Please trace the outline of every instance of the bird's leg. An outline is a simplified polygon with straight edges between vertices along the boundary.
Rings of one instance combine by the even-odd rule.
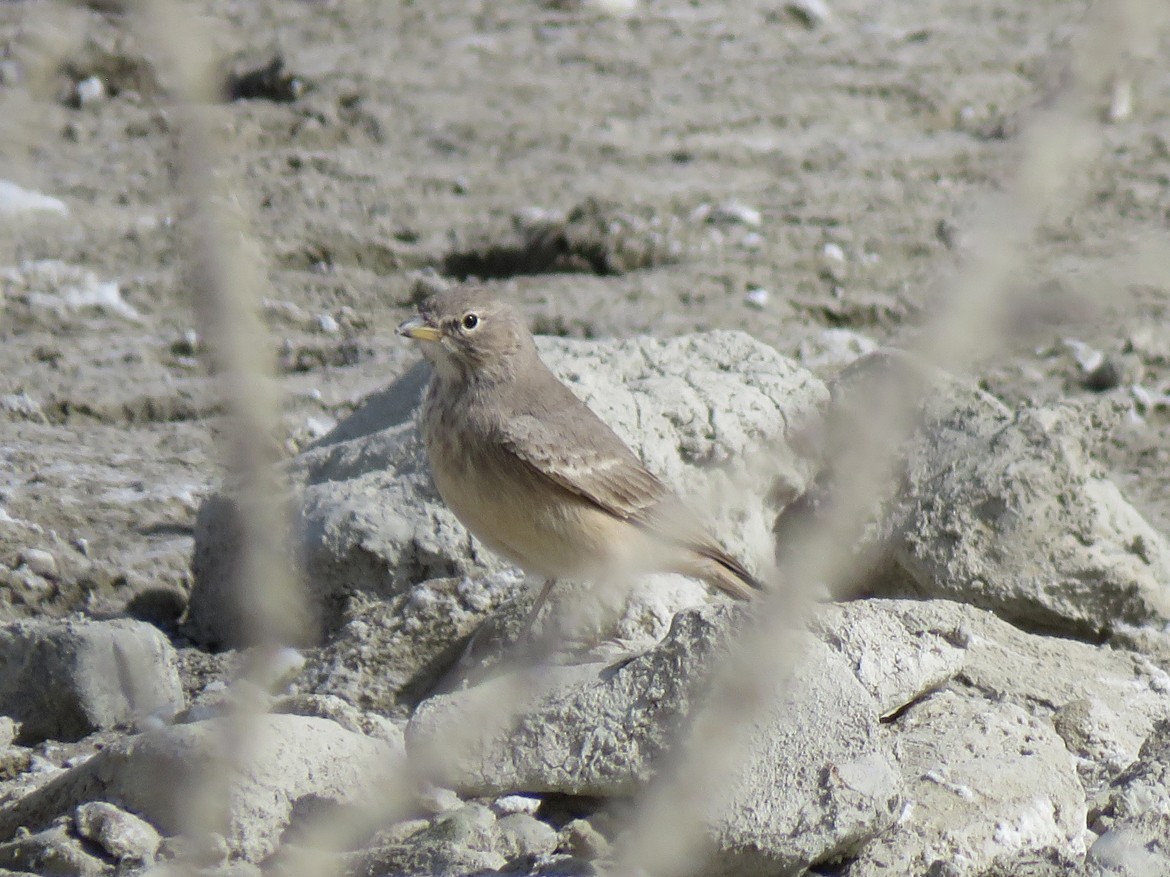
[[[536,619],[547,600],[547,599],[556,581],[553,577],[545,580],[538,596],[526,618],[521,633],[522,636],[527,635],[531,629]]]

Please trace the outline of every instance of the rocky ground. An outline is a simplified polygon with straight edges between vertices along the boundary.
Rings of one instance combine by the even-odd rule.
[[[1170,874],[1170,639],[1170,475],[1170,348],[1164,244],[1170,93],[1161,5],[1068,2],[832,3],[536,2],[391,4],[201,0],[193,5],[216,57],[222,98],[210,114],[268,280],[261,306],[283,395],[280,440],[298,496],[300,550],[320,648],[243,652],[231,552],[231,497],[220,496],[225,398],[208,365],[183,253],[192,214],[176,182],[176,124],[159,58],[118,3],[23,2],[0,4],[0,136],[6,160],[0,187],[0,714],[0,870],[60,874],[132,873],[181,861],[215,874],[344,869],[363,874],[584,873],[682,851],[647,848],[650,838],[697,839],[703,874]],[[892,372],[887,358],[856,359],[879,345],[921,345],[980,262],[989,228],[1016,245],[994,285],[1005,299],[953,376],[926,371],[895,488],[878,500],[856,553],[868,561],[852,602],[822,607],[794,641],[792,675],[755,688],[725,763],[703,748],[704,687],[756,623],[683,579],[656,579],[591,616],[572,587],[558,603],[577,624],[538,674],[511,666],[528,594],[515,574],[470,540],[432,493],[411,415],[424,374],[391,330],[427,288],[476,276],[522,304],[550,362],[661,473],[714,515],[723,540],[760,564],[808,521],[784,510],[807,487],[825,508],[843,487],[809,442],[823,416],[859,435],[842,400],[867,374]],[[1044,200],[1046,170],[1061,171],[1058,109],[1071,107],[1082,157]],[[324,832],[327,862],[308,859]]]

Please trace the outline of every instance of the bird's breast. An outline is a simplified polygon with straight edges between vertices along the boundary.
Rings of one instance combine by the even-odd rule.
[[[547,578],[591,578],[613,563],[613,548],[634,528],[540,475],[506,449],[492,430],[476,423],[474,412],[448,405],[429,395],[423,417],[423,434],[434,481],[444,501],[460,521],[490,549],[522,567],[527,572]]]

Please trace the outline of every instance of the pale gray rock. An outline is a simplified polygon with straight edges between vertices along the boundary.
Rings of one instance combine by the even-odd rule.
[[[800,873],[815,863],[844,857],[894,824],[902,805],[902,782],[885,731],[878,723],[876,704],[841,659],[823,644],[810,639],[790,678],[781,685],[781,692],[752,724],[731,788],[719,793],[717,806],[707,816],[715,854],[704,866],[704,873],[729,877],[769,877],[776,874]]]
[[[27,872],[45,877],[107,877],[114,874],[114,869],[109,863],[87,851],[80,840],[70,834],[64,824],[58,824],[41,831],[17,838],[5,843],[0,843],[0,868],[8,871]]]
[[[28,213],[52,213],[64,217],[70,215],[67,205],[59,199],[27,188],[8,180],[0,180],[0,216],[7,222]]]
[[[142,321],[142,315],[123,298],[119,283],[112,281],[104,281],[87,268],[53,259],[23,261],[18,266],[0,269],[0,276],[8,287],[7,294],[25,303],[32,311],[54,316],[57,320],[66,320],[78,313],[95,311],[137,323]]]
[[[1052,723],[1077,765],[1080,778],[1090,793],[1102,788],[1120,769],[1132,762],[1157,721],[1170,714],[1170,676],[1142,654],[1062,638],[1042,636],[1022,631],[986,610],[942,600],[927,601],[873,599],[824,608],[813,626],[836,648],[841,648],[841,630],[892,631],[888,640],[873,639],[867,647],[885,656],[886,668],[914,667],[924,654],[930,656],[929,644],[944,643],[956,650],[946,661],[962,658],[948,687],[982,696],[989,701],[1010,703]],[[905,678],[929,681],[929,675]],[[849,659],[856,670],[859,665],[856,657]],[[905,642],[901,650],[890,645]]]
[[[787,0],[783,7],[807,27],[811,29],[818,27],[826,23],[831,17],[830,9],[824,0]]]
[[[978,876],[1001,859],[1048,849],[1068,858],[1083,856],[1086,805],[1073,760],[1049,724],[1038,720],[1013,704],[992,702],[944,690],[911,708],[893,723],[900,766],[906,782],[906,806],[896,828],[866,846],[845,871],[847,877],[941,873]]]
[[[533,816],[539,809],[542,801],[540,797],[524,795],[506,795],[498,798],[490,804],[491,808],[500,818],[521,813]]]
[[[606,856],[610,850],[610,842],[589,820],[581,818],[572,820],[561,829],[558,838],[558,848],[583,861],[590,861]]]
[[[1170,545],[1126,501],[1090,455],[1091,435],[1102,426],[1092,423],[1092,409],[1071,406],[1011,411],[991,396],[953,377],[925,371],[902,356],[875,353],[850,366],[834,388],[840,445],[845,446],[876,407],[890,411],[892,403],[906,406],[914,427],[909,439],[899,444],[900,485],[879,516],[874,542],[883,550],[870,588],[885,595],[951,599],[987,608],[1016,624],[1092,637],[1124,624],[1161,626],[1170,621]]]
[[[403,717],[458,658],[469,637],[491,612],[513,597],[524,587],[523,578],[510,571],[482,576],[440,579],[425,582],[387,600],[353,600],[346,614],[348,620],[328,645],[312,657],[299,683],[302,689],[316,693],[335,695],[360,708]]]
[[[1022,853],[1016,856],[1004,858],[991,867],[979,872],[979,877],[1068,877],[1079,872],[1078,868],[1083,860],[1067,858],[1050,850],[1038,853]],[[940,873],[946,873],[945,867],[940,869]]]
[[[655,764],[671,743],[677,721],[682,717],[734,618],[743,618],[740,608],[732,606],[680,613],[667,639],[654,650],[615,667],[601,663],[544,667],[530,674],[523,671],[505,673],[473,687],[431,697],[420,704],[407,728],[407,754],[430,772],[435,781],[469,795],[557,792],[574,795],[632,795],[653,775]]]
[[[903,614],[897,601],[864,600],[822,607],[813,620],[812,630],[847,662],[862,685],[876,701],[882,718],[894,714],[910,703],[943,685],[961,670],[967,659],[967,648],[949,639],[939,628],[919,625],[914,613]]]
[[[818,416],[828,397],[823,383],[802,368],[743,333],[716,332],[662,340],[646,337],[604,343],[538,338],[538,346],[549,367],[625,439],[648,466],[704,512],[731,552],[763,570],[772,562],[771,525],[779,507],[806,487],[812,463],[788,441]],[[432,482],[414,416],[429,371],[420,363],[291,463],[288,477],[300,490],[299,540],[311,592],[329,631],[341,621],[341,598],[356,591],[389,598],[424,580],[503,570],[507,565],[477,543],[440,500]],[[197,520],[188,631],[201,642],[230,645],[239,638],[238,609],[232,599],[238,568],[238,533],[232,501],[223,496],[208,501]]]
[[[136,816],[106,802],[94,801],[79,806],[73,813],[74,828],[78,836],[98,845],[113,861],[131,863],[148,863],[153,860],[159,849],[161,838],[153,826]]]
[[[450,877],[501,869],[507,864],[507,858],[495,849],[499,838],[495,815],[483,805],[469,805],[436,818],[431,825],[400,842],[368,849],[348,856],[348,873],[379,875],[401,875],[405,877]]]
[[[279,874],[284,877],[284,873],[278,871],[266,872],[256,865],[242,860],[238,860],[205,867],[193,867],[187,861],[176,861],[159,864],[144,873],[150,877],[262,877],[266,873]]]
[[[547,667],[531,677],[508,675],[422,702],[407,730],[408,751],[417,764],[464,793],[548,792],[612,796],[634,795],[656,772],[678,732],[680,721],[698,706],[697,691],[742,611],[739,607],[717,606],[680,613],[668,637],[653,650],[620,664]],[[892,763],[874,702],[845,663],[823,644],[810,639],[797,668],[753,721],[740,765],[726,793],[713,797],[706,824],[716,852],[709,873],[747,875],[783,873],[847,852],[891,824],[898,810],[901,778]]]
[[[540,586],[530,586],[492,613],[470,636],[458,659],[434,689],[439,692],[474,684],[493,674],[504,662],[534,658],[533,648],[550,646],[558,663],[591,663],[606,664],[640,654],[656,645],[667,635],[678,611],[700,607],[723,599],[711,594],[703,583],[679,575],[655,574],[627,583],[595,583],[561,581],[553,588],[540,615],[529,628],[528,620]]]
[[[1162,719],[1141,747],[1138,758],[1114,779],[1100,797],[1095,808],[1093,828],[1101,833],[1090,849],[1081,873],[1086,877],[1126,877],[1170,873],[1170,720]]]
[[[345,730],[330,720],[300,716],[272,715],[221,719],[174,727],[117,740],[81,765],[67,771],[0,811],[0,838],[10,837],[19,826],[40,827],[90,801],[106,801],[142,817],[166,835],[179,834],[189,827],[191,802],[203,793],[222,793],[222,833],[233,856],[256,862],[273,852],[293,818],[298,802],[312,801],[315,806],[347,806],[373,802],[393,786],[394,753],[387,743]]]
[[[214,869],[225,866],[231,853],[227,840],[220,833],[204,831],[173,835],[163,838],[160,844],[159,855],[161,859],[181,863],[186,868]]]
[[[1124,820],[1106,831],[1094,841],[1082,867],[1072,872],[1075,877],[1141,877],[1170,874],[1170,815],[1163,811],[1149,811],[1138,816]]]
[[[332,695],[304,693],[291,695],[277,699],[271,706],[271,712],[305,716],[313,716],[334,721],[349,731],[380,739],[388,743],[397,752],[404,753],[404,721],[392,719],[377,712],[360,709],[342,698]]]
[[[175,651],[162,633],[147,623],[121,619],[109,621],[74,620],[60,621],[18,621],[0,627],[0,712],[21,723],[20,740],[28,742],[44,739],[75,740],[99,729],[136,722],[154,714],[171,715],[183,707],[184,700],[176,663]]]
[[[1054,727],[1076,760],[1082,784],[1089,791],[1099,789],[1128,765],[1141,742],[1140,731],[1128,717],[1124,718],[1098,697],[1085,697],[1060,706],[1053,716]]]
[[[499,818],[497,825],[497,849],[509,862],[524,856],[550,855],[556,850],[558,843],[558,832],[549,825],[526,813],[514,813]]]

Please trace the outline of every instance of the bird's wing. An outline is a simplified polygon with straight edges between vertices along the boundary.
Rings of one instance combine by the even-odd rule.
[[[756,590],[761,587],[754,577],[712,538],[699,521],[659,478],[649,471],[626,444],[560,381],[546,385],[539,414],[515,413],[500,425],[502,446],[543,478],[615,516],[651,531],[665,542],[684,546],[713,561]]]
[[[514,416],[504,425],[503,445],[510,453],[551,482],[611,514],[653,533],[665,543],[683,546],[709,560],[725,572],[696,572],[740,600],[764,587],[749,571],[712,538],[700,521],[638,458],[584,403],[578,403],[572,422],[559,417]]]
[[[537,473],[563,489],[584,499],[616,517],[643,525],[651,525],[652,512],[663,500],[672,497],[669,489],[645,467],[617,435],[580,402],[572,417],[541,417],[521,415],[510,418],[503,426],[502,443],[507,450]]]

